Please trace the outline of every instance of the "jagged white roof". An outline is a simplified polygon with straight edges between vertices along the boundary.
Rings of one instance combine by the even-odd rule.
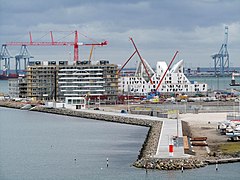
[[[142,62],[140,61],[139,60],[137,67],[136,72],[135,70],[135,75],[138,76],[146,76],[146,72]],[[147,70],[151,77],[152,77],[153,73],[154,75],[155,73],[151,67],[145,59],[143,59],[144,64]]]
[[[173,66],[170,71],[170,73],[178,73],[180,69],[182,74],[183,72],[183,62],[185,61],[181,60],[180,61],[173,65]]]
[[[156,74],[159,75],[163,74],[167,69],[168,66],[167,65],[165,61],[158,61],[157,63],[156,70]]]

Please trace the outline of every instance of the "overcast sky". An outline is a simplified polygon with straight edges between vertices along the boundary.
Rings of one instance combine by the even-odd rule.
[[[140,0],[54,0],[0,0],[0,44],[12,41],[29,41],[28,32],[32,31],[33,41],[50,41],[50,35],[44,36],[48,31],[59,31],[54,33],[55,40],[61,39],[63,41],[74,41],[73,35],[64,38],[69,32],[58,32],[61,31],[71,31],[78,30],[81,35],[79,35],[79,42],[91,43],[93,39],[99,42],[105,40],[109,42],[108,46],[95,48],[93,60],[103,59],[107,59],[111,62],[122,65],[135,50],[129,40],[129,36],[133,38],[142,56],[154,67],[157,61],[163,60],[169,63],[176,50],[180,50],[177,60],[184,59],[186,67],[208,67],[213,66],[213,61],[211,55],[218,52],[224,40],[224,27],[229,26],[228,50],[230,55],[230,66],[240,66],[240,0],[152,0],[148,1]],[[31,54],[38,60],[68,59],[73,58],[73,47],[29,47]],[[79,51],[80,59],[88,59],[90,47],[82,46]],[[20,47],[9,47],[10,52],[14,56],[20,51]],[[130,65],[134,66],[138,60],[137,56],[131,61]],[[43,35],[43,39],[38,39]]]

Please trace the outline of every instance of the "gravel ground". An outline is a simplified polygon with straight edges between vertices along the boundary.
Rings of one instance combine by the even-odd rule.
[[[217,130],[217,126],[218,122],[220,122],[226,120],[227,114],[228,113],[200,113],[198,114],[180,114],[180,119],[188,123],[189,126],[191,131],[192,137],[207,137],[207,142],[209,146],[210,150],[216,150],[216,148],[215,148],[218,144],[227,143],[227,137],[224,135],[220,135],[220,134]],[[195,151],[197,156],[203,156],[207,155],[207,148],[205,147],[194,146],[193,149]]]

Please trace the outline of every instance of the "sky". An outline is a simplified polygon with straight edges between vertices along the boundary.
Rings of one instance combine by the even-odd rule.
[[[108,60],[113,63],[121,65],[128,59],[135,50],[129,38],[132,37],[142,57],[154,68],[157,61],[165,61],[169,63],[177,49],[179,53],[175,61],[184,59],[185,67],[213,67],[213,61],[211,56],[219,51],[224,39],[225,26],[228,26],[228,50],[230,57],[230,66],[240,66],[240,0],[150,0],[148,1],[140,0],[38,0],[0,0],[0,43],[29,41],[29,32],[31,32],[33,41],[51,41],[49,31],[53,31],[54,41],[74,41],[74,35],[66,36],[71,32],[77,30],[79,33],[79,42],[88,43],[100,42],[107,40],[109,45],[102,47],[95,47],[93,53],[93,61],[104,59]],[[29,46],[28,49],[35,60],[66,60],[73,61],[73,47],[37,47]],[[84,60],[89,58],[91,46],[80,46],[79,53],[80,60]],[[7,46],[12,56],[17,55],[20,50],[20,46]],[[133,59],[129,62],[128,67],[135,67],[139,59],[136,54]]]

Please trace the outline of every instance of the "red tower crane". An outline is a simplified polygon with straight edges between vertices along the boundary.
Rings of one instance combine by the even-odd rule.
[[[139,58],[141,61],[145,70],[145,73],[146,71],[148,77],[151,84],[153,84],[150,74],[148,71],[143,59],[141,55],[140,54],[139,50],[138,50],[136,45],[133,39],[133,38],[130,37],[129,39],[130,39],[135,49],[135,51],[133,53],[124,64],[119,70],[118,73],[118,75],[121,71],[127,64],[132,58],[136,53],[138,54]]]
[[[10,42],[6,43],[6,45],[11,46],[24,46],[22,45],[29,46],[73,46],[74,48],[74,62],[78,61],[79,60],[78,49],[79,46],[103,46],[107,45],[107,41],[92,43],[79,43],[78,40],[78,31],[71,32],[69,35],[73,34],[74,33],[75,35],[74,42],[65,41],[67,42],[54,41],[53,34],[51,30],[50,33],[51,41],[49,42],[35,42],[33,41],[31,32],[29,32],[30,40],[29,42]]]

